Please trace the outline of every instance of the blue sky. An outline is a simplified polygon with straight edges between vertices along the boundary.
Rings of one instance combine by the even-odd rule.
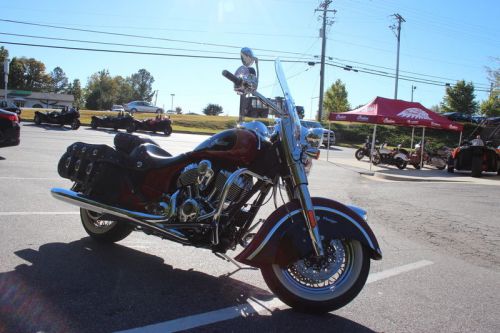
[[[33,23],[159,38],[164,40],[117,36],[12,23],[0,21],[0,41],[88,48],[229,57],[239,57],[239,47],[247,46],[254,49],[256,55],[266,59],[278,58],[304,61],[297,63],[285,63],[284,67],[296,105],[304,105],[308,119],[317,109],[319,90],[319,65],[312,67],[306,64],[321,54],[321,41],[319,37],[318,0],[243,0],[115,1],[26,1],[18,2],[3,1],[0,6],[1,18]],[[396,67],[396,37],[389,27],[395,22],[391,14],[398,13],[405,18],[401,33],[400,74],[440,82],[436,85],[399,80],[398,99],[410,100],[412,83],[416,88],[413,98],[428,107],[441,103],[445,91],[444,82],[453,83],[461,79],[474,82],[477,90],[489,90],[485,66],[498,68],[499,62],[493,59],[500,56],[500,2],[491,0],[466,1],[336,0],[329,6],[337,11],[334,24],[328,28],[327,55],[332,63],[370,69],[393,75]],[[89,76],[102,69],[108,69],[111,75],[127,76],[144,67],[155,77],[154,89],[159,91],[157,104],[169,110],[174,93],[174,106],[181,106],[185,112],[200,112],[209,102],[222,105],[226,114],[237,115],[239,99],[232,91],[231,84],[220,75],[223,69],[234,70],[241,64],[235,60],[172,57],[65,50],[13,45],[0,43],[8,49],[11,56],[33,57],[45,63],[48,71],[59,65],[71,80],[77,78],[85,85]],[[336,79],[341,79],[346,85],[349,101],[352,107],[367,103],[376,96],[394,98],[395,79],[326,66],[325,87],[329,87]],[[262,62],[260,87],[263,94],[271,97],[276,95],[274,71],[270,62]],[[133,44],[157,48],[131,47],[61,41],[9,35],[5,34],[17,34],[46,37],[85,40],[95,42]],[[476,91],[477,100],[481,101],[487,97],[488,92]]]

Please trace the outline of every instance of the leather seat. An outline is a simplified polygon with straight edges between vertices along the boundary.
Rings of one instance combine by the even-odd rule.
[[[137,170],[146,170],[162,168],[167,168],[179,164],[183,164],[187,162],[190,157],[186,154],[182,154],[174,157],[169,153],[157,145],[149,143],[143,143],[134,149],[130,154],[130,159],[132,163],[131,167]]]

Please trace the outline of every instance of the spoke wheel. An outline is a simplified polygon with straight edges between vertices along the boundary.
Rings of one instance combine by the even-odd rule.
[[[107,219],[104,219],[102,215],[85,209],[80,209],[80,214],[83,227],[90,237],[97,241],[107,243],[111,243],[119,241],[125,238],[133,231],[133,227],[123,222],[112,221]]]
[[[263,277],[270,288],[283,302],[300,311],[318,313],[333,311],[347,304],[360,292],[366,281],[370,265],[369,257],[361,244],[354,240],[335,240],[325,243],[325,257],[320,259],[312,257],[301,259],[285,267],[274,264],[262,268]]]

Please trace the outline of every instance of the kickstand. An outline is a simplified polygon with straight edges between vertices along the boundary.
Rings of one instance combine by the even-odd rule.
[[[228,273],[222,275],[222,276],[227,277],[228,277],[236,273],[241,270],[258,270],[258,268],[247,266],[241,266],[240,264],[230,257],[223,253],[212,252],[216,255],[214,256],[216,256],[221,259],[231,263],[237,267],[237,268],[235,271]]]

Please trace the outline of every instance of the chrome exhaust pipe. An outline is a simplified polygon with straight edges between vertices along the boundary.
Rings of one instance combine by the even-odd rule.
[[[158,232],[167,238],[185,244],[190,244],[190,242],[183,234],[176,230],[172,229],[165,229],[154,225],[157,223],[164,223],[169,220],[165,216],[148,214],[140,212],[132,211],[98,202],[80,193],[62,188],[52,188],[51,191],[52,196],[57,199],[100,214],[107,214],[121,218],[147,228]]]

